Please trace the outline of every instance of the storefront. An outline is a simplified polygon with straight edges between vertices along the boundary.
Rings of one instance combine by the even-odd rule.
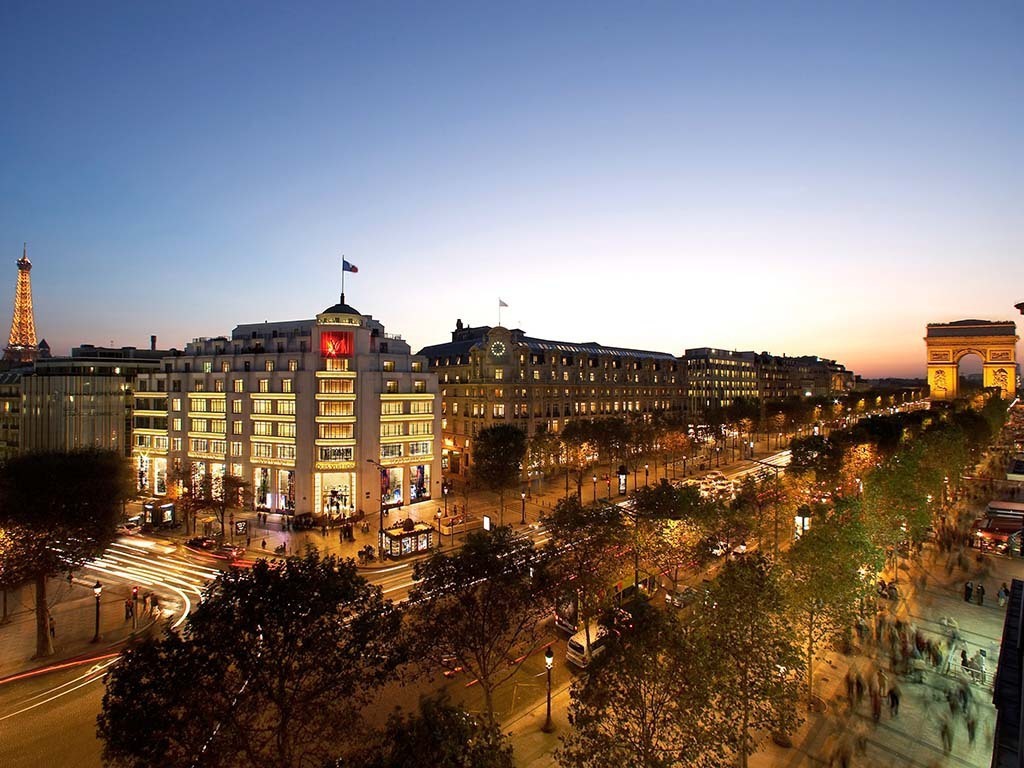
[[[295,510],[295,472],[291,469],[282,469],[277,471],[277,509],[289,514],[293,514]]]
[[[380,480],[382,505],[385,509],[404,505],[403,487],[404,469],[400,467],[385,467],[380,470]]]
[[[430,472],[431,468],[428,464],[410,466],[410,478],[409,495],[410,503],[415,503],[431,499]]]
[[[350,471],[340,471],[332,472],[326,471],[315,473],[314,478],[314,495],[320,500],[319,508],[313,511],[318,515],[327,515],[330,519],[349,517],[355,515],[355,473]]]
[[[174,527],[176,524],[175,505],[172,501],[163,503],[154,500],[145,502],[142,504],[143,512],[142,523],[146,526],[154,528]]]
[[[254,505],[257,510],[269,510],[271,503],[271,470],[267,467],[255,467],[253,471],[253,481],[252,486]]]

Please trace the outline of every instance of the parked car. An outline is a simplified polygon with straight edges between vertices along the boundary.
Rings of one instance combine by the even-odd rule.
[[[698,591],[692,587],[686,586],[677,591],[669,590],[666,591],[666,604],[675,608],[685,608],[696,602],[699,596]]]

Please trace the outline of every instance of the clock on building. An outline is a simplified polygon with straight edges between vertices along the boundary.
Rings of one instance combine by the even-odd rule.
[[[490,347],[490,351],[492,355],[496,357],[500,357],[504,355],[506,351],[506,348],[503,342],[499,341],[494,341]]]

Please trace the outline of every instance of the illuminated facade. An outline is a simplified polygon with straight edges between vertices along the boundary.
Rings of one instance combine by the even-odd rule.
[[[473,437],[483,428],[504,423],[517,425],[532,437],[540,428],[556,434],[570,419],[636,415],[641,417],[658,412],[682,412],[684,388],[677,358],[667,353],[608,347],[593,342],[583,343],[552,341],[526,336],[522,330],[500,327],[464,327],[460,319],[450,342],[426,347],[419,351],[439,377],[442,397],[445,471],[462,475],[471,462]]]
[[[959,363],[967,354],[976,354],[981,358],[983,365],[983,387],[999,387],[1004,398],[1014,398],[1017,387],[1016,344],[1019,339],[1013,321],[994,322],[979,320],[963,320],[944,324],[934,323],[928,324],[925,337],[927,356],[927,374],[931,400],[951,400],[957,397],[959,390]]]
[[[187,345],[185,351],[165,358],[160,372],[139,377],[136,395],[134,451],[140,489],[154,495],[167,494],[173,481],[197,484],[206,473],[235,475],[250,484],[255,508],[288,514],[344,515],[412,504],[440,497],[440,404],[436,378],[400,337],[385,333],[383,324],[341,302],[310,320],[240,325],[227,337],[197,339]]]
[[[30,369],[16,369],[0,372],[0,462],[16,454],[20,448],[20,428],[22,400],[21,393],[21,378],[26,372],[30,372]]]
[[[727,407],[739,397],[751,399],[758,397],[759,389],[755,354],[751,352],[741,352],[708,348],[686,349],[684,357],[687,411],[690,418],[699,419]]]

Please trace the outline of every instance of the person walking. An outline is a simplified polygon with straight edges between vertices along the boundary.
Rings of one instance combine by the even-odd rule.
[[[979,582],[976,587],[975,590],[978,605],[982,607],[985,593],[985,589],[983,584]]]
[[[266,542],[265,537],[261,542],[261,548],[262,550],[266,550],[267,543]]]
[[[974,586],[972,581],[967,581],[964,588],[964,602],[971,602]]]
[[[131,599],[126,599],[124,602],[124,617],[126,622],[131,620],[132,616],[132,603]]]
[[[894,717],[898,715],[901,696],[901,692],[897,684],[894,682],[890,687],[888,693],[890,716]]]
[[[949,719],[944,717],[940,724],[940,734],[943,746],[943,751],[945,755],[949,755],[952,749],[953,741],[953,734],[951,725]]]
[[[1009,591],[1006,583],[1004,582],[1000,588],[997,593],[999,607],[1005,607],[1009,595]]]

